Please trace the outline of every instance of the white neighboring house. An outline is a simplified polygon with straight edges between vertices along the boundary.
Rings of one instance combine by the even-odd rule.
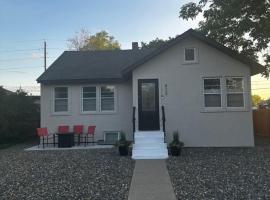
[[[191,29],[157,49],[138,49],[138,44],[134,43],[132,50],[94,51],[65,51],[37,80],[41,85],[41,127],[47,127],[51,133],[56,132],[59,125],[65,124],[71,126],[81,124],[85,126],[96,125],[96,140],[104,140],[104,133],[124,131],[129,139],[133,139],[133,110],[135,118],[134,130],[139,131],[165,130],[167,143],[172,140],[172,133],[178,129],[181,140],[189,147],[218,147],[241,146],[254,146],[251,100],[251,76],[261,72],[265,69],[261,65],[241,56],[235,52],[206,37],[200,33]],[[163,123],[162,106],[165,112],[166,122]]]

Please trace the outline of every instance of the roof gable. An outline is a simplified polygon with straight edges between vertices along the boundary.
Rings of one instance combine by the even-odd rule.
[[[266,69],[261,65],[241,55],[237,52],[230,49],[203,35],[203,34],[192,29],[190,29],[156,49],[125,50],[94,51],[66,51],[36,80],[40,83],[69,83],[98,82],[103,82],[122,81],[128,78],[134,69],[170,48],[186,38],[192,36],[231,57],[245,64],[251,68],[251,75],[257,74],[262,72]]]
[[[222,52],[227,55],[241,62],[246,65],[248,65],[251,69],[251,74],[254,75],[263,72],[265,69],[265,67],[254,61],[246,57],[241,55],[237,52],[230,49],[222,45],[214,40],[207,37],[201,33],[192,29],[189,29],[189,30],[171,40],[142,59],[129,66],[125,68],[122,72],[124,76],[129,74],[133,70],[137,67],[145,63],[156,56],[157,56],[171,47],[177,44],[181,41],[190,36],[194,37],[199,40]]]

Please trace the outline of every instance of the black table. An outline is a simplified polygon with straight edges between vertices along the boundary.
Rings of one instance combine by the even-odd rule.
[[[60,133],[56,134],[58,135],[58,148],[68,148],[74,146],[74,133],[70,132],[71,133]]]

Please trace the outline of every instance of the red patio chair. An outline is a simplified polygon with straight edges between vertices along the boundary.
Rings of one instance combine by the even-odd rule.
[[[94,138],[96,126],[88,126],[88,131],[85,137],[85,146],[89,143],[95,144],[94,143]],[[92,140],[90,143],[88,139],[91,138]]]
[[[39,136],[39,140],[38,149],[40,144],[40,139],[42,139],[42,144],[44,149],[45,144],[48,146],[49,144],[53,144],[55,148],[56,141],[55,143],[55,134],[49,135],[48,131],[46,127],[42,127],[44,128],[37,128],[37,135]],[[51,139],[53,139],[53,143],[49,143],[49,139],[53,138]],[[45,138],[46,138],[46,142],[45,142]],[[53,137],[50,137],[51,136]]]
[[[78,135],[78,145],[80,145],[81,141],[80,140],[81,136],[83,133],[83,125],[74,125],[73,127],[73,131],[75,135]]]
[[[58,133],[63,134],[70,132],[69,131],[69,126],[65,125],[62,125],[58,126]]]

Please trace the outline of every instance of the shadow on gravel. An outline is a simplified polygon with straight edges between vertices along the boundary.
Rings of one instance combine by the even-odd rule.
[[[182,199],[263,199],[270,199],[270,149],[268,145],[251,148],[185,148],[181,157],[170,157],[167,162],[168,169],[177,198]]]
[[[16,145],[0,151],[0,199],[33,199],[37,200],[42,199],[89,199],[93,200],[108,199],[127,199],[135,162],[129,157],[120,157],[116,149],[73,150],[59,151],[37,151],[27,152],[22,150],[28,145]]]

